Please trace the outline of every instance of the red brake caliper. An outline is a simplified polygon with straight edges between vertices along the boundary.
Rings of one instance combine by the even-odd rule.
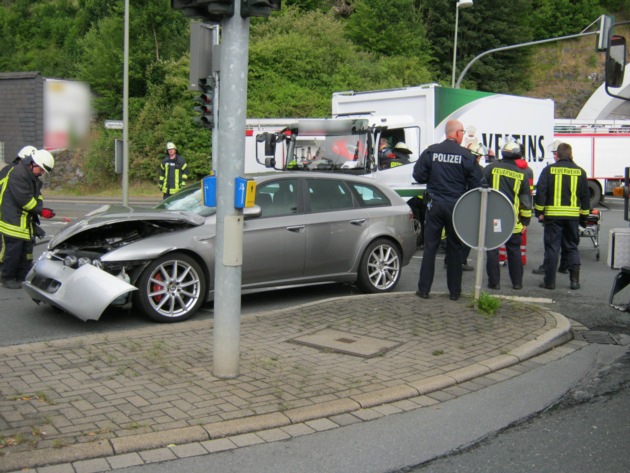
[[[155,282],[152,286],[152,292],[156,292],[160,290],[162,286],[156,283]],[[160,302],[163,296],[159,294],[152,297],[156,303]],[[154,279],[157,280],[163,280],[161,274],[158,273],[154,275]]]

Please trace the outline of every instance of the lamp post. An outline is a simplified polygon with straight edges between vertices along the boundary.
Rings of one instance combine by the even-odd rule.
[[[453,57],[452,80],[452,87],[455,88],[456,70],[457,45],[458,29],[458,14],[460,8],[467,8],[473,6],[473,0],[458,0],[456,6],[455,29],[454,44]]]

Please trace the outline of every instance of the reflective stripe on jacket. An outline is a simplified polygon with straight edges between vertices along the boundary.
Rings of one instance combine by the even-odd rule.
[[[167,155],[163,160],[160,166],[160,170],[159,183],[162,193],[167,194],[173,194],[177,192],[182,188],[185,187],[188,176],[187,173],[187,165],[183,157],[177,154],[173,160]]]
[[[493,162],[484,169],[485,179],[490,187],[501,192],[508,197],[513,206],[515,218],[515,225],[512,233],[522,233],[524,226],[523,220],[527,225],[531,218],[533,205],[529,180],[526,170],[520,168],[514,160],[503,160]]]
[[[536,187],[535,210],[536,216],[544,215],[545,219],[577,219],[581,216],[588,216],[590,212],[590,199],[586,172],[571,160],[567,159],[561,159],[543,169],[540,176]]]
[[[32,239],[33,231],[33,220],[43,207],[43,201],[39,198],[41,186],[38,179],[22,160],[8,173],[0,204],[0,232],[11,237],[27,240]]]

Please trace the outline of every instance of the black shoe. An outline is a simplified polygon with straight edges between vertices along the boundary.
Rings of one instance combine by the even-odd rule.
[[[462,271],[474,271],[474,267],[466,264],[463,264],[462,267]]]
[[[22,284],[14,279],[8,279],[2,278],[0,281],[1,285],[8,289],[20,289],[22,288]]]
[[[559,267],[557,271],[558,273],[567,274],[568,274],[569,271],[568,268],[564,267]]]
[[[488,284],[488,288],[491,289],[496,290],[500,290],[500,284]]]
[[[457,301],[460,297],[460,295],[458,294],[450,294],[449,299],[453,301]]]
[[[543,288],[551,290],[555,290],[555,284],[548,284],[543,281],[539,285],[540,288]]]
[[[523,286],[520,284],[515,284],[514,286],[513,284],[513,289],[516,290],[521,290]]]
[[[421,298],[424,299],[428,299],[430,294],[422,292],[418,290],[418,291],[415,292],[416,296]]]

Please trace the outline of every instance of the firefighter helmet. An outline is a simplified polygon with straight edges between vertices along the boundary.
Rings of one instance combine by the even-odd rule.
[[[395,145],[394,149],[402,152],[408,154],[412,154],[412,150],[403,142],[399,142]]]
[[[557,152],[558,146],[563,143],[561,140],[554,140],[548,148],[552,153],[553,153]]]
[[[23,159],[27,157],[31,156],[38,150],[34,146],[28,145],[26,146],[25,146],[18,152],[17,156],[19,159]]]
[[[55,163],[54,159],[51,153],[44,149],[39,149],[32,155],[32,159],[35,164],[41,168],[47,173],[51,172],[53,170]]]
[[[504,159],[517,159],[522,158],[523,155],[521,146],[519,142],[515,140],[510,140],[505,144],[501,150],[501,154]]]
[[[176,145],[172,142],[168,142],[166,146],[166,148],[167,150],[176,149]]]
[[[487,147],[480,143],[475,143],[477,144],[472,144],[469,148],[472,154],[476,156],[485,156],[489,155],[489,151]]]

